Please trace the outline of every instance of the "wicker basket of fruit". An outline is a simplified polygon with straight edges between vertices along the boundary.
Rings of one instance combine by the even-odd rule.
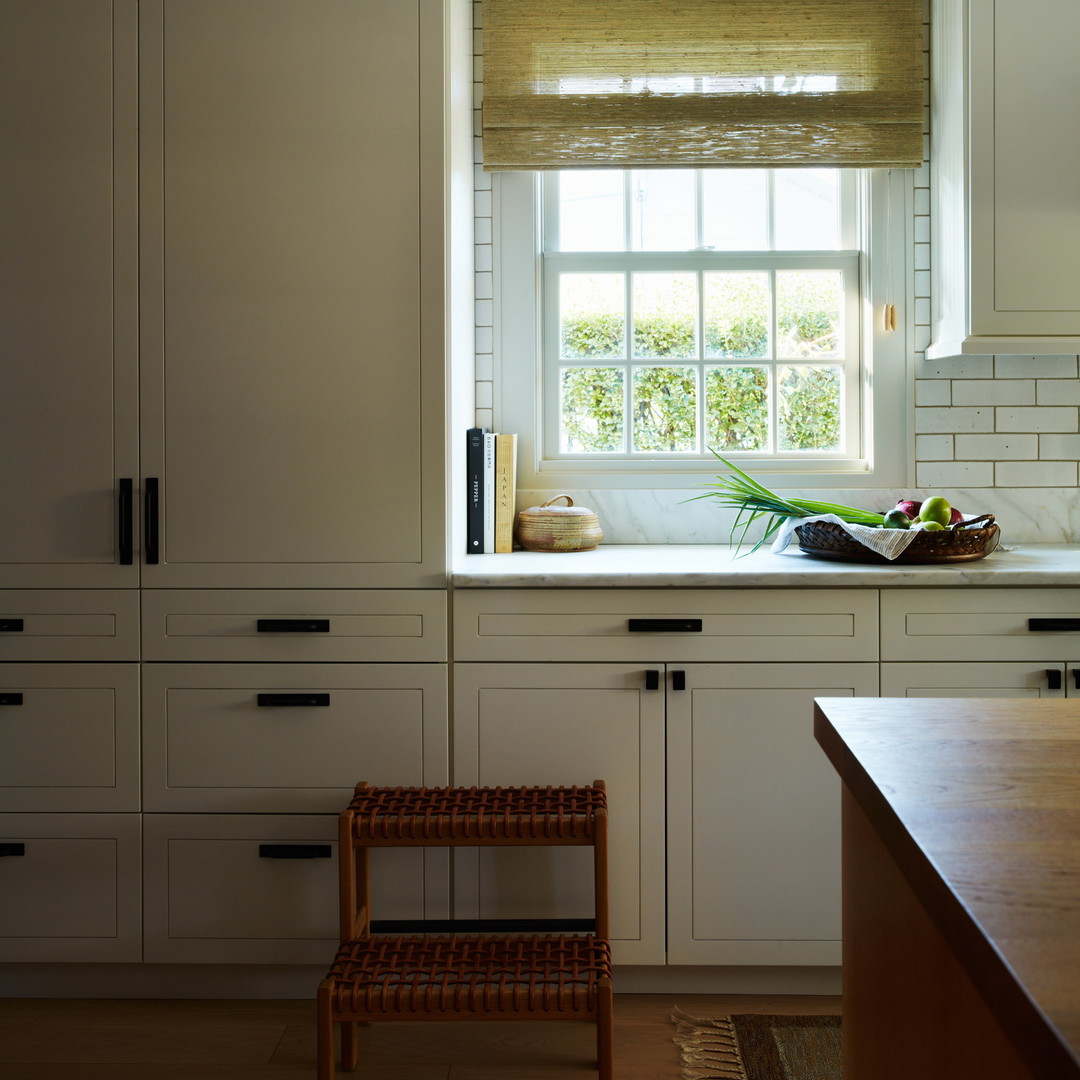
[[[991,513],[967,521],[963,526],[933,531],[919,531],[902,553],[892,559],[873,551],[854,538],[840,525],[823,521],[812,521],[796,526],[794,531],[802,552],[819,558],[861,562],[940,563],[977,560],[991,553],[998,545],[1000,532]]]

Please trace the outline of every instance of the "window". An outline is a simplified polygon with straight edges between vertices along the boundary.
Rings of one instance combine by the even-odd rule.
[[[906,292],[905,193],[910,173],[828,169],[647,169],[569,171],[499,176],[501,425],[521,435],[523,482],[549,487],[560,474],[578,485],[673,486],[702,480],[716,473],[715,453],[771,474],[791,474],[801,486],[823,486],[841,473],[846,487],[861,473],[877,487],[899,479],[907,456],[907,354],[904,329],[887,331],[880,312],[885,303],[899,304]]]

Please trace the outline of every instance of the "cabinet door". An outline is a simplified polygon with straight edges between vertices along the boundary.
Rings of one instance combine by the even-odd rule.
[[[609,891],[614,959],[623,965],[664,963],[663,748],[664,703],[662,690],[645,690],[645,672],[640,666],[551,664],[460,664],[455,667],[454,783],[467,786],[574,785],[604,779],[608,790],[610,835]],[[502,848],[455,851],[455,910],[458,918],[587,917],[592,913],[592,856],[590,848]]]
[[[442,585],[444,581],[441,268],[441,191],[422,190],[421,163],[442,169],[440,78],[419,61],[427,36],[441,31],[441,5],[405,0],[231,0],[228,4],[156,0],[140,7],[142,446],[145,476],[161,485],[146,514],[158,527],[158,562],[144,568],[144,581],[154,586],[310,587]]]
[[[834,965],[840,963],[840,783],[813,736],[813,698],[877,695],[876,664],[708,665],[687,666],[684,690],[668,690],[668,962],[672,964]]]
[[[0,344],[0,502],[6,526],[0,531],[0,586],[121,587],[138,584],[138,565],[121,565],[119,481],[137,475],[136,149],[135,0],[39,0],[0,5]]]
[[[1064,665],[1059,662],[1047,662],[1041,665],[1030,663],[885,663],[881,665],[881,694],[885,697],[994,698],[1059,698],[1065,696]]]

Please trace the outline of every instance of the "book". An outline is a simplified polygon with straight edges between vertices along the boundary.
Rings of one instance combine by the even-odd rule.
[[[467,493],[466,527],[467,535],[467,552],[472,554],[483,553],[483,439],[485,428],[469,428],[467,432],[466,461]]]
[[[510,553],[513,549],[513,539],[516,510],[516,473],[517,435],[500,433],[496,437],[494,501],[495,513],[495,528],[494,549],[495,553]]]
[[[492,554],[495,550],[495,471],[496,433],[485,431],[484,436],[483,469],[483,552]]]

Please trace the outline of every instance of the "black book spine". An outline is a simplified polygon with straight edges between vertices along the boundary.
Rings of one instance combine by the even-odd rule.
[[[466,466],[467,478],[467,553],[484,553],[484,428],[469,428],[467,432]]]

